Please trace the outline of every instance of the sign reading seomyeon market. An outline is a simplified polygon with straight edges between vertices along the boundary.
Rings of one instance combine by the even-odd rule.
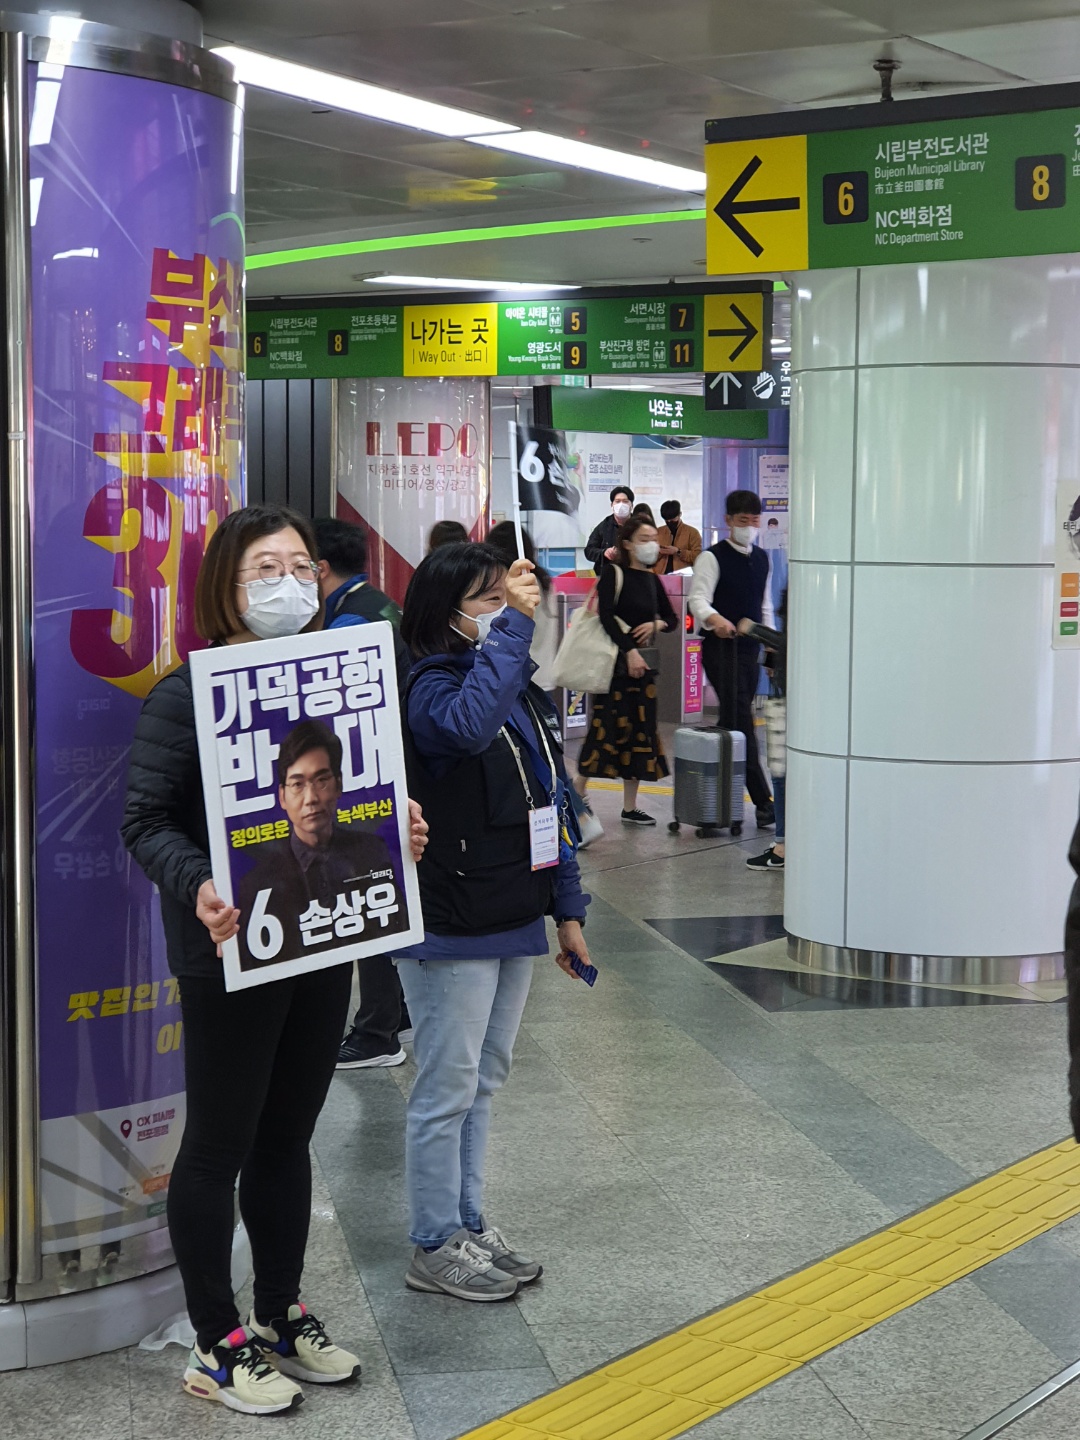
[[[709,274],[722,275],[1073,252],[1080,249],[1080,85],[1065,85],[712,121],[706,125],[707,249]]]

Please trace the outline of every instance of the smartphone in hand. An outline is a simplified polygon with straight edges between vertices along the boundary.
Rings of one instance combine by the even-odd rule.
[[[594,986],[598,975],[597,967],[593,965],[584,963],[576,953],[568,952],[571,969],[590,987]]]

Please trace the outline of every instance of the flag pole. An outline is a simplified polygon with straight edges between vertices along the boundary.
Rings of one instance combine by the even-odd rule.
[[[512,470],[513,490],[513,517],[519,559],[525,557],[522,529],[520,488],[521,478],[518,450],[518,425],[512,419],[509,423],[509,447]]]

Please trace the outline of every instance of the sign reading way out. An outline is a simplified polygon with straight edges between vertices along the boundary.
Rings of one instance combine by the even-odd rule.
[[[707,261],[710,274],[720,275],[1075,252],[1080,212],[1080,85],[1065,85],[787,114],[707,123]],[[705,369],[752,368],[718,364]]]

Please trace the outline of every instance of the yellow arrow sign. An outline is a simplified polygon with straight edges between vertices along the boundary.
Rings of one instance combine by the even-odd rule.
[[[759,140],[722,142],[705,146],[707,263],[710,275],[758,273],[779,270],[799,270],[808,268],[808,208],[806,135]]]
[[[765,366],[764,297],[761,292],[705,294],[704,305],[703,368],[705,372],[762,370]]]

